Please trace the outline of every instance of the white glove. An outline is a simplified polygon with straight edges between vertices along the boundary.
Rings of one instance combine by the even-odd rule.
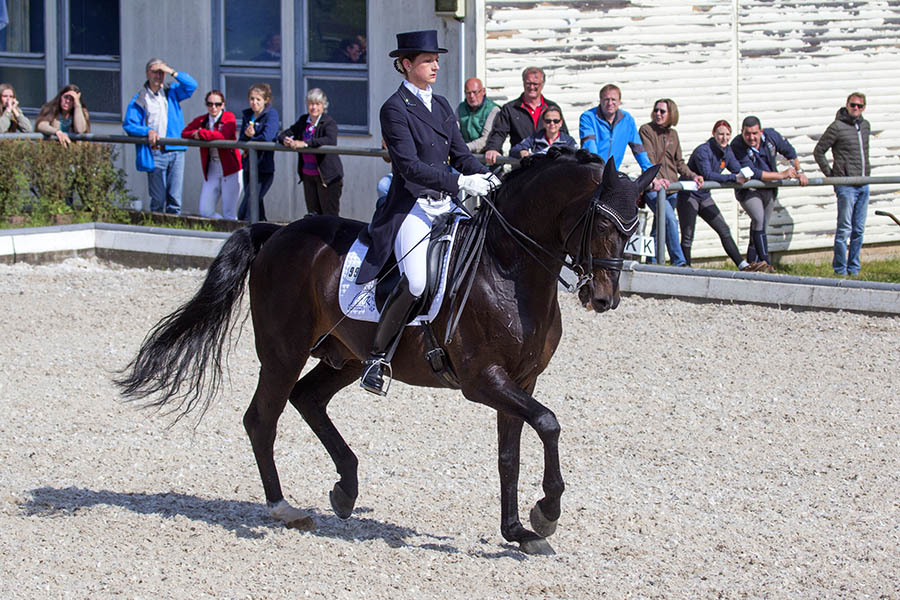
[[[488,183],[492,192],[502,185],[502,181],[493,173],[490,172],[483,175],[483,176]]]
[[[487,179],[481,174],[474,175],[460,175],[458,179],[458,185],[460,189],[468,194],[476,196],[485,196],[490,192],[491,186]]]

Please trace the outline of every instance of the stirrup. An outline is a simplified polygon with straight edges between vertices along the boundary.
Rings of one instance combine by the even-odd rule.
[[[382,358],[376,358],[363,361],[365,368],[362,375],[360,385],[366,391],[382,396],[386,396],[388,392],[393,378],[391,364]],[[387,387],[384,384],[384,371],[386,367],[388,375]],[[370,382],[370,375],[373,380]],[[374,373],[372,369],[377,369]]]

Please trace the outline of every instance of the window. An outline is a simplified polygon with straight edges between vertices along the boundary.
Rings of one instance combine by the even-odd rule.
[[[0,82],[6,82],[13,86],[20,104],[26,112],[35,113],[47,99],[45,73],[46,67],[44,26],[45,28],[44,0],[6,0],[6,18],[5,22],[0,11]]]
[[[241,0],[215,0],[212,6],[216,34],[214,38],[214,80],[225,93],[228,106],[236,114],[247,107],[247,91],[254,82],[268,83],[273,91],[273,104],[284,119],[282,77],[286,69],[296,69],[295,89],[283,91],[293,99],[296,116],[306,112],[305,97],[307,90],[317,87],[323,90],[329,99],[329,114],[337,120],[341,132],[368,133],[368,127],[367,0],[294,0],[294,26],[286,29],[293,32],[295,55],[282,62],[282,0],[257,0],[252,3]]]
[[[255,83],[267,83],[272,89],[272,104],[282,117],[281,60],[281,21],[280,0],[257,0],[252,3],[241,0],[225,0],[214,4],[213,18],[221,34],[213,47],[217,60],[215,78],[226,95],[226,103],[229,109],[236,114],[239,120],[241,111],[248,107],[248,89]]]
[[[59,0],[59,14],[64,25],[60,34],[64,43],[60,44],[60,71],[58,79],[59,89],[71,82],[81,87],[83,100],[93,119],[118,120],[121,116],[119,0]]]
[[[303,82],[305,86],[303,93],[298,93],[298,114],[305,111],[305,91],[314,88],[321,88],[329,99],[329,113],[338,123],[343,132],[368,133],[368,111],[367,12],[366,0],[298,0],[298,14],[305,15],[305,27],[296,29],[305,34],[305,39],[297,39],[298,47],[305,49],[304,56],[297,80]]]

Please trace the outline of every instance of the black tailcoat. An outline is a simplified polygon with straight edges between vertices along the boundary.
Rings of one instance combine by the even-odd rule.
[[[416,96],[403,85],[382,105],[380,112],[381,130],[392,162],[393,178],[386,200],[377,206],[369,227],[359,237],[370,246],[357,277],[357,283],[364,283],[374,279],[392,254],[395,238],[403,221],[415,204],[417,199],[427,192],[442,192],[455,195],[459,192],[458,181],[459,175],[450,171],[450,165],[463,174],[487,173],[488,169],[477,160],[468,149],[460,133],[454,112],[445,98],[436,94],[432,96],[432,111]]]

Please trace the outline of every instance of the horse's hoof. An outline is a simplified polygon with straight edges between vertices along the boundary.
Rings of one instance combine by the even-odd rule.
[[[555,555],[555,552],[547,540],[543,538],[536,538],[521,542],[520,547],[523,552],[530,555]]]
[[[342,519],[347,519],[351,516],[355,503],[355,499],[347,495],[337,482],[333,489],[329,494],[330,503],[336,515]]]
[[[269,506],[270,515],[275,519],[284,523],[286,527],[303,531],[307,531],[315,529],[315,523],[313,519],[301,511],[290,505],[286,500],[283,499],[278,502]]]
[[[557,528],[558,520],[550,520],[546,518],[539,505],[539,503],[536,503],[531,510],[529,517],[532,528],[537,534],[544,538],[549,537],[554,534]]]

